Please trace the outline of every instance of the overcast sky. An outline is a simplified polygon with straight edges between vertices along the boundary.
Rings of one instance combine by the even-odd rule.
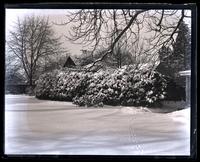
[[[16,22],[17,18],[22,18],[29,15],[42,16],[48,16],[49,18],[50,23],[52,23],[52,26],[52,27],[57,35],[58,36],[63,36],[62,39],[63,45],[63,46],[67,48],[72,55],[75,54],[77,55],[81,53],[81,51],[79,51],[83,48],[79,45],[75,45],[66,40],[66,39],[64,36],[65,35],[66,35],[69,29],[65,26],[59,26],[54,24],[51,22],[60,23],[66,20],[68,18],[65,16],[68,10],[66,9],[6,9],[6,35],[10,29],[11,31],[12,29],[13,23]],[[189,28],[191,24],[191,20],[189,19],[184,19],[185,21],[189,26]],[[187,15],[191,15],[191,13],[188,9],[187,14]]]

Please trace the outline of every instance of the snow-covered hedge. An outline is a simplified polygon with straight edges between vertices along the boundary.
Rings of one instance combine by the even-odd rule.
[[[37,98],[42,99],[53,99],[54,91],[53,93],[54,86],[53,86],[57,78],[55,76],[57,75],[58,71],[54,71],[50,73],[46,73],[40,76],[36,83],[35,93]]]
[[[64,71],[55,70],[55,71],[47,73],[42,75],[37,82],[37,84],[35,90],[36,97],[42,99],[61,100],[68,101],[72,101],[72,99],[76,96],[82,96],[85,92],[85,90],[88,85],[88,81],[90,78],[90,73],[81,72],[69,71],[66,70]]]
[[[113,105],[151,106],[163,99],[165,97],[166,81],[163,75],[155,71],[151,71],[145,70],[141,71],[134,70],[133,66],[124,66],[123,68],[110,71],[111,70],[101,70],[97,72],[93,73],[89,72],[84,72],[56,71],[42,75],[38,81],[36,88],[36,97],[46,99],[62,100],[71,101],[76,104],[82,106],[103,106],[104,104]]]
[[[146,71],[137,71],[132,69],[132,67],[124,67],[124,68],[116,70],[110,74],[106,72],[96,73],[89,82],[90,83],[86,90],[86,92],[83,96],[79,97],[75,97],[73,100],[74,103],[82,106],[85,105],[90,106],[94,105],[101,106],[104,104],[113,105],[126,105],[143,106],[141,105],[147,106],[151,106],[165,98],[166,81],[164,78],[164,76],[157,72],[153,71],[149,73],[151,71],[144,70]]]

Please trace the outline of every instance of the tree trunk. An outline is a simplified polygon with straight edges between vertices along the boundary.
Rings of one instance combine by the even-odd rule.
[[[32,81],[33,83],[32,78],[32,74],[31,72],[29,79],[29,85],[31,88],[33,84]]]

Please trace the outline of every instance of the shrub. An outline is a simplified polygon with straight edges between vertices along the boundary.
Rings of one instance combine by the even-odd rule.
[[[36,81],[35,94],[37,98],[42,99],[53,99],[53,92],[52,94],[53,85],[55,82],[56,78],[55,76],[57,75],[57,71],[53,71],[53,72],[46,73],[40,76],[40,78]]]
[[[123,68],[114,70],[106,69],[108,70],[100,70],[94,73],[88,72],[80,72],[66,70],[64,71],[55,71],[51,73],[47,73],[41,76],[37,82],[36,91],[36,97],[43,99],[61,100],[70,101],[80,106],[103,106],[104,104],[111,105],[152,106],[160,101],[165,97],[166,93],[166,80],[164,76],[159,73],[155,71],[143,70],[134,70],[133,66],[124,66]]]
[[[76,96],[82,96],[85,92],[85,90],[88,85],[88,81],[90,77],[90,75],[89,73],[79,72],[63,71],[59,71],[57,70],[50,73],[47,73],[41,76],[37,82],[36,89],[35,88],[36,97],[42,99],[62,100],[67,101],[72,101],[72,99]]]
[[[143,71],[135,71],[132,67],[125,68],[116,70],[111,74],[107,73],[106,71],[101,74],[95,75],[99,77],[94,77],[90,80],[89,85],[86,90],[86,92],[83,96],[74,98],[73,102],[81,106],[98,106],[104,104],[112,105],[141,106],[152,106],[156,103],[160,101],[165,98],[166,81],[165,77],[159,73],[155,71],[150,72],[149,70]]]

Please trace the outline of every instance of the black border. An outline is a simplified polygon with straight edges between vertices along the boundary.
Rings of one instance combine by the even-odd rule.
[[[3,19],[3,28],[1,28],[1,36],[5,43],[5,8],[9,8],[44,9],[81,9],[85,8],[90,9],[96,8],[103,9],[111,9],[113,8],[120,9],[124,8],[129,9],[141,9],[145,8],[152,9],[188,9],[192,10],[192,42],[191,49],[192,47],[191,66],[191,131],[191,155],[189,156],[139,156],[120,155],[115,156],[111,155],[13,155],[5,155],[4,152],[4,131],[2,131],[1,143],[3,146],[1,149],[1,158],[5,160],[24,160],[22,159],[30,160],[34,159],[39,160],[44,160],[48,159],[53,160],[61,159],[70,160],[114,160],[148,160],[146,161],[153,160],[171,160],[169,161],[178,160],[186,161],[189,160],[197,160],[197,7],[195,3],[182,4],[164,3],[118,3],[109,3],[87,2],[89,3],[80,2],[72,3],[74,2],[60,3],[50,3],[46,2],[38,3],[17,3],[4,3],[4,7],[1,7],[3,12],[1,15]],[[4,69],[5,61],[3,56],[1,59],[2,64],[0,64],[1,74],[1,78],[4,78],[5,73]],[[4,105],[4,79],[1,79],[2,83],[3,83],[0,89],[3,94],[1,98],[1,106]],[[2,115],[2,123],[3,127],[0,129],[4,130],[4,111],[4,107],[2,106],[0,110],[1,110],[0,114]],[[5,48],[4,44],[1,44],[4,54]]]
[[[117,2],[115,3],[109,3],[107,2],[103,3],[95,2],[97,3],[92,2],[86,3],[87,2],[76,3],[72,2],[62,3],[48,3],[42,2],[44,3],[33,3],[9,4],[5,4],[5,7],[8,8],[13,8],[40,9],[94,9],[92,8],[101,9],[114,9],[112,8],[121,9],[147,9],[145,8],[152,9],[194,9],[195,7],[195,5],[191,3],[186,4],[182,4],[164,3],[122,3]]]

